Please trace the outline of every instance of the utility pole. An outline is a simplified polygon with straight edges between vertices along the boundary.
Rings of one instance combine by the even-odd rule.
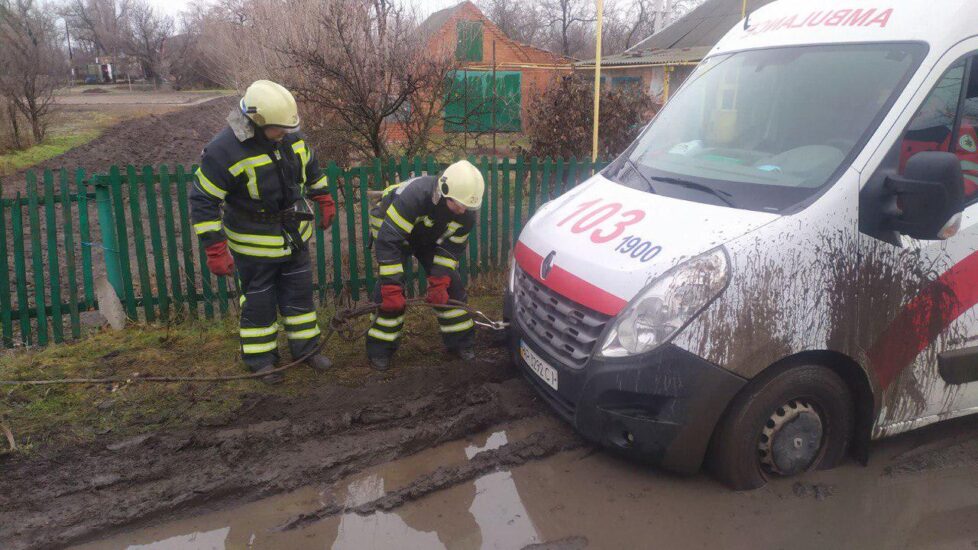
[[[598,136],[599,124],[601,85],[600,81],[601,75],[601,56],[602,36],[603,14],[603,0],[596,0],[597,4],[596,11],[597,19],[595,65],[594,92],[593,130],[592,135],[592,163],[597,162],[599,142]]]
[[[64,19],[65,24],[66,36],[67,48],[68,46],[69,60],[70,76],[71,82],[68,84],[73,84],[75,79],[75,69],[73,63],[73,53],[71,45],[69,28],[67,19]]]
[[[496,75],[496,41],[493,39],[492,46],[492,108],[491,115],[492,137],[493,157],[497,156],[496,141],[496,136],[497,132],[496,125],[497,92]]]

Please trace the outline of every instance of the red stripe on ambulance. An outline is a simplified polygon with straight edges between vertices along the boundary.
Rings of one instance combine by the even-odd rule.
[[[541,266],[544,258],[522,243],[517,241],[514,252],[517,265],[536,280],[548,288],[565,297],[593,310],[612,316],[617,315],[627,304],[626,300],[619,298],[563,269],[555,264],[545,280],[540,277]]]
[[[922,292],[908,303],[880,336],[869,352],[870,367],[876,372],[881,387],[885,389],[902,372],[911,365],[919,353],[928,347],[955,320],[978,303],[978,251],[966,257],[924,288]]]

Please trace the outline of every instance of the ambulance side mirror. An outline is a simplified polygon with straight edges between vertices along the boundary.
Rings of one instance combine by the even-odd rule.
[[[948,238],[954,234],[964,206],[963,175],[959,159],[952,152],[919,152],[908,160],[903,175],[888,175],[885,181],[882,207],[883,223],[887,228],[913,238],[925,240],[939,240]]]

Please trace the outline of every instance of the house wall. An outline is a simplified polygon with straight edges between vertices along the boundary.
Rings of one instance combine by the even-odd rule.
[[[518,43],[510,39],[471,2],[464,2],[457,7],[446,21],[430,38],[428,48],[435,54],[454,55],[457,37],[457,22],[462,21],[481,21],[483,25],[483,58],[481,62],[466,62],[462,67],[469,70],[491,71],[493,66],[493,42],[495,42],[495,63],[497,71],[516,71],[521,73],[521,117],[525,120],[529,103],[529,99],[540,94],[562,73],[568,73],[572,67],[573,60],[538,48]]]
[[[664,99],[666,66],[643,67],[631,67],[623,66],[602,68],[602,79],[604,87],[614,85],[616,78],[625,77],[639,78],[641,81],[640,88],[651,97],[657,104],[662,104]],[[695,67],[690,65],[669,66],[669,94],[671,95],[676,92]],[[593,69],[588,69],[589,72],[593,75]]]

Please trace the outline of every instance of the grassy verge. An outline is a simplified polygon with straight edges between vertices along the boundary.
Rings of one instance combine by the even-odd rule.
[[[285,384],[272,387],[250,380],[216,383],[141,383],[110,385],[0,386],[0,419],[12,430],[19,452],[28,454],[43,448],[90,442],[100,435],[124,436],[222,421],[235,412],[247,400],[259,395],[299,396],[325,384],[357,386],[368,380],[397,377],[401,372],[450,359],[442,350],[436,319],[426,307],[408,310],[404,335],[396,367],[382,376],[368,368],[362,340],[347,342],[334,336],[325,351],[336,367],[330,372],[321,376],[302,366],[288,371]],[[101,331],[78,342],[0,355],[0,379],[35,379],[116,377],[137,373],[167,376],[219,376],[245,373],[238,354],[235,319],[214,322],[190,321],[172,325],[134,325],[120,332]],[[472,305],[497,319],[501,314],[501,276],[480,280],[470,287]],[[289,357],[284,338],[279,341],[282,358]],[[321,311],[321,325],[332,316],[332,311]],[[4,438],[0,436],[0,454],[8,449]],[[362,318],[356,325],[364,329],[369,318]]]
[[[62,154],[73,148],[86,144],[101,135],[104,130],[120,121],[120,116],[96,111],[59,111],[54,117],[43,142],[23,150],[13,151],[0,155],[0,176],[11,174],[38,164]]]

